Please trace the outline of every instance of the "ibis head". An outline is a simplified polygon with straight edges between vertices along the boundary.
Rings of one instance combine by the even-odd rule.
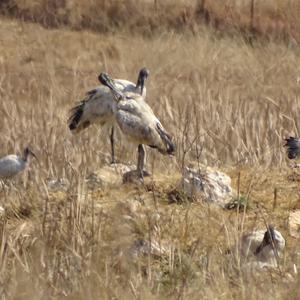
[[[37,156],[28,148],[30,147],[27,147],[24,149],[23,156],[24,161],[27,161],[29,156],[30,155],[31,155],[35,158],[37,159]]]
[[[123,94],[119,91],[118,90],[115,85],[113,80],[111,79],[107,73],[102,72],[98,77],[99,82],[105,86],[106,86],[111,90],[113,94],[117,101],[123,98]]]
[[[274,228],[272,225],[269,225],[267,228],[267,230],[264,235],[263,241],[262,242],[257,248],[255,252],[255,254],[258,254],[265,246],[270,245],[272,246],[273,244],[275,247],[276,240],[276,236]]]
[[[144,68],[141,69],[139,73],[137,82],[136,87],[136,88],[140,88],[141,90],[141,96],[143,93],[144,85],[146,80],[148,77],[150,73],[148,69],[144,67]]]

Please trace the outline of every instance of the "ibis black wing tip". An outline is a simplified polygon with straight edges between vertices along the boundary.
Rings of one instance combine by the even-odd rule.
[[[294,142],[298,140],[298,139],[292,136],[291,136],[287,138],[284,138],[285,144],[284,146],[288,146],[289,144]]]
[[[288,148],[287,149],[287,154],[289,159],[295,159],[299,153],[300,147],[300,143],[299,139],[291,136],[289,138],[285,138],[284,140],[285,142],[284,147]]]
[[[68,119],[68,126],[71,131],[76,130],[81,120],[83,114],[84,108],[84,103],[81,103],[80,105],[73,107],[70,111],[70,116]]]
[[[166,153],[170,155],[173,155],[176,149],[176,147],[172,140],[172,138],[164,129],[160,123],[158,123],[157,122],[156,127],[160,136],[164,143],[166,147]]]

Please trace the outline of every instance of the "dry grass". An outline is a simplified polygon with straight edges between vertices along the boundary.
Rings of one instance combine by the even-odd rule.
[[[287,224],[288,211],[299,207],[299,184],[288,179],[290,173],[282,147],[282,137],[300,132],[296,121],[300,111],[298,95],[300,91],[299,50],[292,45],[256,42],[251,48],[242,37],[218,37],[212,29],[197,27],[192,35],[162,31],[151,37],[133,36],[123,33],[105,35],[84,31],[76,32],[65,29],[46,29],[38,25],[2,18],[0,22],[0,109],[2,117],[0,121],[1,154],[18,151],[29,144],[39,157],[40,164],[33,162],[31,170],[21,178],[17,178],[14,185],[7,193],[1,192],[1,200],[7,211],[7,217],[1,221],[0,276],[2,298],[10,299],[129,299],[281,299],[286,298],[297,299],[299,294],[299,277],[292,273],[292,263],[299,265],[298,250],[299,242],[288,235]],[[140,66],[146,66],[151,70],[148,86],[149,103],[174,137],[178,148],[175,158],[162,157],[154,151],[148,150],[148,168],[154,176],[145,186],[125,185],[90,190],[84,181],[87,175],[105,165],[109,149],[107,131],[94,127],[77,136],[72,136],[66,125],[67,114],[74,102],[84,96],[84,92],[96,86],[99,71],[107,71],[113,76],[135,80]],[[252,209],[246,214],[239,214],[201,203],[168,204],[168,193],[174,188],[183,166],[192,161],[217,166],[229,173],[235,187],[239,171],[241,174],[241,193],[250,195]],[[263,226],[264,217],[287,237],[287,249],[279,270],[250,274],[239,265],[239,255],[226,254],[226,250],[237,240],[244,230]],[[157,242],[168,249],[166,253],[158,257],[148,255],[134,258],[130,250],[133,241],[139,238]],[[117,157],[124,162],[135,162],[135,148],[127,144],[123,137],[117,142]],[[47,186],[47,180],[65,177],[70,181],[70,187],[65,191],[51,192]],[[273,195],[275,187],[278,192],[277,206],[273,210]]]
[[[266,0],[262,1],[248,0],[177,0],[175,5],[173,0],[143,0],[137,1],[129,0],[125,1],[121,0],[89,0],[85,1],[75,0],[24,0],[20,1],[12,0],[1,0],[0,5],[0,14],[41,24],[47,28],[68,27],[77,30],[86,29],[103,33],[121,31],[150,36],[156,33],[160,33],[165,30],[172,30],[178,32],[188,31],[194,33],[199,25],[205,24],[215,29],[221,35],[231,35],[242,34],[247,41],[257,38],[261,40],[273,40],[287,43],[300,42],[300,24],[299,19],[300,5],[298,0]],[[253,14],[251,7],[253,2]]]

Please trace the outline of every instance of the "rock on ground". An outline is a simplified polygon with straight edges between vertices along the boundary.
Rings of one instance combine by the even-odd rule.
[[[115,164],[106,165],[99,170],[90,174],[86,179],[87,184],[89,188],[103,187],[113,185],[119,185],[123,183],[123,175],[128,172],[132,171],[135,167],[119,163],[115,163]]]
[[[70,184],[70,182],[65,178],[60,178],[56,179],[50,179],[47,181],[47,185],[49,189],[49,190],[54,191],[65,191],[69,188]]]
[[[131,254],[135,256],[144,255],[150,255],[148,254],[158,257],[160,257],[169,253],[169,249],[161,244],[154,240],[151,241],[151,244],[149,241],[142,239],[138,239],[133,242],[133,243],[130,250],[131,250]]]
[[[231,186],[231,178],[224,173],[212,168],[208,167],[204,167],[200,166],[200,168],[193,168],[185,167],[181,181],[181,187],[186,194],[190,197],[199,196],[205,200],[205,201],[215,203],[223,207],[235,196],[235,192]]]
[[[5,214],[5,208],[2,206],[0,206],[0,217],[4,216]]]
[[[289,227],[289,231],[290,235],[296,238],[299,238],[300,236],[300,210],[296,210],[289,213],[288,223]]]

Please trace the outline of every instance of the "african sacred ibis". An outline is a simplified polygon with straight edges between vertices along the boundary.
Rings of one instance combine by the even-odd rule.
[[[36,155],[27,147],[26,147],[23,152],[23,156],[20,156],[13,154],[5,156],[0,159],[0,179],[6,179],[14,176],[21,172],[28,167],[30,161],[29,156],[31,155],[36,158]]]
[[[259,230],[246,234],[242,237],[241,244],[242,255],[245,257],[251,256],[251,254],[255,258],[254,264],[259,267],[271,266],[276,267],[278,262],[278,259],[283,251],[285,247],[285,240],[279,231],[275,230],[273,226],[269,225],[266,230]]]
[[[110,88],[115,100],[113,107],[114,116],[122,132],[128,139],[130,141],[138,145],[138,157],[137,170],[139,178],[143,178],[143,173],[145,153],[143,145],[148,145],[149,147],[156,148],[161,153],[165,155],[170,155],[174,154],[175,146],[170,135],[166,131],[147,103],[143,100],[141,96],[135,93],[122,92],[114,85],[114,81],[105,73],[101,73],[98,78],[102,84]]]
[[[68,121],[69,129],[73,132],[77,133],[86,128],[92,124],[99,123],[101,126],[107,124],[112,126],[110,137],[111,147],[111,160],[113,164],[115,162],[114,139],[114,121],[112,105],[114,101],[112,94],[108,88],[104,86],[98,86],[98,87],[88,92],[87,93],[85,98],[76,106],[71,109],[71,115]],[[146,68],[142,68],[138,75],[137,83],[135,84],[129,81],[121,79],[114,79],[114,85],[120,92],[125,93],[130,92],[134,94],[138,94],[142,100],[145,100],[146,94],[145,82],[149,74],[149,70]]]
[[[285,139],[286,144],[283,145],[286,147],[287,147],[287,152],[289,160],[290,159],[294,159],[299,155],[300,151],[300,138],[290,137]]]

